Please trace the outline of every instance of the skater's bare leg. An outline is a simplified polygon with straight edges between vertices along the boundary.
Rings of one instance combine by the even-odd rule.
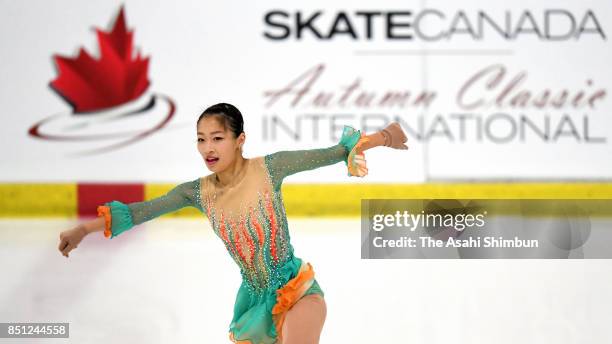
[[[288,310],[282,328],[282,344],[318,344],[320,336],[326,317],[327,310],[324,298],[318,294],[310,294],[303,297]]]

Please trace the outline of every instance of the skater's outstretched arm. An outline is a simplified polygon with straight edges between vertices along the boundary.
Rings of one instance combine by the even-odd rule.
[[[96,219],[83,223],[78,224],[77,226],[71,229],[60,232],[60,242],[58,246],[58,250],[66,257],[68,257],[71,250],[75,249],[85,236],[96,231],[100,231],[104,230],[105,226],[105,220],[100,217],[96,218]]]
[[[180,184],[176,186],[164,195],[147,201],[129,203],[125,203],[115,200],[108,202],[103,205],[97,206],[98,218],[88,222],[81,224],[70,230],[65,231],[60,234],[60,243],[58,248],[62,254],[68,257],[68,253],[78,245],[84,236],[96,231],[104,231],[104,236],[112,238],[137,225],[155,218],[167,213],[175,211],[188,206],[194,207],[203,212],[198,196],[200,188],[199,184],[200,180],[196,180]]]
[[[199,179],[183,183],[176,186],[164,195],[147,201],[137,202],[126,204],[122,202],[114,200],[98,207],[98,215],[105,217],[105,236],[112,238],[127,230],[131,229],[132,227],[160,216],[180,209],[189,206],[194,207],[202,211],[201,204],[197,201],[199,190]]]
[[[350,176],[358,176],[362,177],[368,174],[363,151],[379,146],[386,146],[397,149],[407,149],[406,143],[406,137],[399,124],[393,123],[384,129],[369,135],[363,133],[349,126],[345,126],[339,144],[325,148],[289,151],[281,151],[264,156],[274,187],[279,187],[285,177],[299,172],[333,164],[343,160],[347,165]]]

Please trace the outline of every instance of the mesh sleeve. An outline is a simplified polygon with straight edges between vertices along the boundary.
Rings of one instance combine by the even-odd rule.
[[[316,168],[334,164],[341,161],[347,162],[348,154],[357,143],[361,135],[360,131],[345,125],[342,136],[339,143],[330,147],[306,150],[284,151],[276,152],[265,156],[265,162],[274,186],[279,187],[285,177],[302,171],[311,170]]]
[[[200,178],[193,181],[183,183],[176,186],[164,195],[147,201],[137,202],[127,204],[114,200],[98,207],[98,215],[105,217],[105,227],[104,236],[112,238],[135,226],[165,214],[176,211],[187,206],[195,207],[202,212],[204,211],[200,201]]]

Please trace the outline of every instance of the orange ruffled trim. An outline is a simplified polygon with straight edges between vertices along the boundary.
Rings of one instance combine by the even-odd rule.
[[[276,291],[277,295],[277,301],[272,310],[272,317],[277,333],[277,339],[280,343],[282,336],[282,328],[287,312],[305,293],[312,285],[314,282],[314,271],[310,263],[305,263],[303,262],[298,273],[294,278],[290,280],[281,288]],[[254,344],[249,340],[236,340],[231,330],[229,333],[229,340],[237,344]]]
[[[362,133],[360,138],[351,151],[347,159],[347,167],[348,171],[351,176],[359,176],[359,172],[358,168],[360,168],[354,163],[354,159],[355,155],[360,154],[364,154],[361,147],[366,143],[370,141],[370,139],[366,137],[365,133]]]
[[[281,288],[277,290],[277,302],[272,310],[272,316],[277,331],[278,339],[282,339],[282,328],[287,312],[305,293],[312,285],[314,282],[314,271],[310,263],[302,263],[298,274]]]
[[[110,207],[108,206],[98,206],[97,208],[98,216],[104,216],[105,222],[104,237],[109,238],[110,237],[112,233],[111,228],[111,214]]]

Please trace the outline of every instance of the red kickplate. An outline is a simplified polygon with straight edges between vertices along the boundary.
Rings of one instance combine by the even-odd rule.
[[[78,208],[78,216],[97,216],[97,207],[113,200],[119,201],[125,204],[135,202],[139,202],[144,200],[144,184],[106,184],[84,183],[79,183],[77,186]]]

